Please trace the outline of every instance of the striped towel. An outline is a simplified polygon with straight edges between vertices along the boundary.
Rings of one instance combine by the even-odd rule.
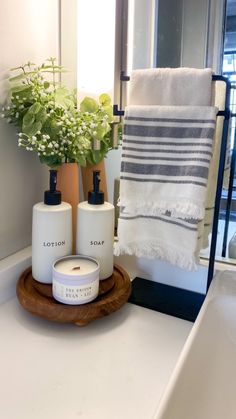
[[[185,269],[192,270],[196,268],[199,252],[199,228],[205,215],[205,205],[209,166],[211,158],[217,108],[213,107],[131,106],[126,109],[124,123],[124,137],[122,147],[122,154],[120,184],[120,217],[118,223],[118,242],[115,246],[115,256],[125,253],[139,256],[162,259]]]
[[[126,212],[135,215],[156,215],[165,214],[167,210],[174,218],[192,218],[200,220],[204,218],[205,208],[206,189],[208,178],[208,171],[211,158],[217,108],[205,106],[201,107],[149,106],[131,106],[126,108],[124,123],[124,134],[122,146],[120,197],[119,205],[125,208]]]

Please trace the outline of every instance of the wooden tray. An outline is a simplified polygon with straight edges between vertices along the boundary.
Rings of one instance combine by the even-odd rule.
[[[101,292],[97,299],[87,304],[73,306],[71,305],[66,305],[58,302],[51,296],[43,294],[42,287],[39,291],[38,283],[33,279],[31,267],[23,272],[18,281],[16,290],[18,299],[22,306],[31,313],[55,322],[68,323],[74,323],[79,326],[83,326],[96,319],[106,316],[119,309],[129,298],[131,291],[131,283],[128,274],[120,267],[115,264],[113,275],[107,279],[114,278],[114,286],[106,293]]]

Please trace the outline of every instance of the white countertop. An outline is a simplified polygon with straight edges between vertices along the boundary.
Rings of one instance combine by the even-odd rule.
[[[0,306],[0,378],[0,400],[1,418],[6,419],[73,419],[77,418],[94,419],[147,419],[152,418],[162,393],[165,388],[186,339],[192,327],[192,323],[136,306],[128,303],[117,312],[105,318],[98,320],[83,328],[72,325],[56,324],[33,316],[21,307],[15,297]]]

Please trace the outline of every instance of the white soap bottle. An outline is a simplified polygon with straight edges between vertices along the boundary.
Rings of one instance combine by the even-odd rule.
[[[104,193],[99,190],[100,176],[100,171],[93,171],[93,190],[88,192],[88,200],[79,204],[77,208],[77,226],[76,249],[77,254],[87,255],[96,258],[100,263],[100,280],[106,279],[113,274],[113,255],[114,233],[114,206],[108,202],[104,202]]]
[[[57,172],[56,170],[50,170],[50,191],[45,191],[44,198],[44,202],[41,202],[34,205],[33,210],[32,235],[32,275],[34,279],[42,283],[52,283],[52,265],[55,260],[61,257],[69,255],[72,253],[72,209],[70,204],[61,201],[61,193],[56,190]]]

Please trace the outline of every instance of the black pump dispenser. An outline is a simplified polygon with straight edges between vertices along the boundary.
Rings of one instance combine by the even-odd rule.
[[[45,191],[44,194],[44,204],[49,205],[57,205],[61,204],[61,192],[56,190],[57,178],[57,170],[50,170],[50,190]]]
[[[93,190],[88,192],[88,203],[92,205],[100,205],[104,204],[104,192],[103,192],[99,190],[100,176],[100,171],[96,170],[94,171],[93,172]]]

